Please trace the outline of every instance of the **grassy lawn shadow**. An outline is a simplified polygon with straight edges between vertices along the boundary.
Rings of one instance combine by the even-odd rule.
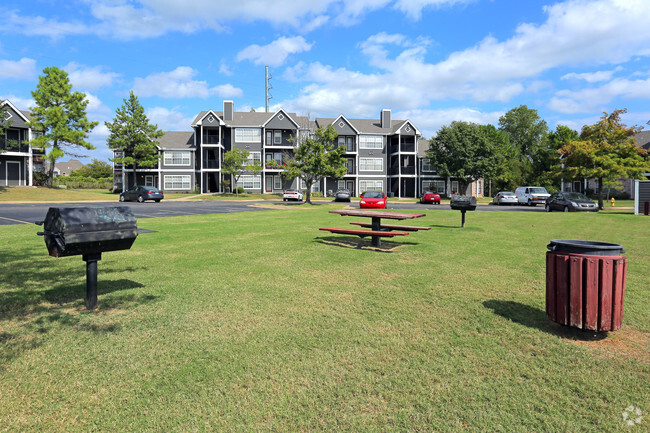
[[[560,325],[547,318],[545,311],[517,302],[492,299],[483,302],[484,306],[492,310],[497,314],[514,322],[528,327],[537,329],[562,338],[571,340],[588,341],[599,341],[605,339],[609,333],[603,332],[586,331],[579,329]]]
[[[418,242],[397,242],[382,240],[380,247],[375,247],[371,245],[371,239],[366,239],[347,237],[325,236],[315,238],[314,241],[323,244],[345,248],[356,249],[388,253],[395,252],[398,247],[409,245],[418,245]]]

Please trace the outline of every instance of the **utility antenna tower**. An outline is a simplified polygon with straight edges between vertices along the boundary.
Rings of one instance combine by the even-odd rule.
[[[269,80],[273,78],[272,77],[269,73],[269,67],[265,65],[265,111],[269,113],[269,100],[272,99],[272,94],[271,96],[270,91],[273,87],[269,84]]]

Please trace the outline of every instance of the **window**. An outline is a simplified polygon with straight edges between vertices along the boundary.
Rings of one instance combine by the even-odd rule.
[[[359,183],[359,187],[361,192],[370,191],[383,191],[383,181],[379,180],[360,180]]]
[[[150,175],[146,175],[145,178],[145,186],[148,187],[154,187],[154,176]]]
[[[276,130],[275,132],[274,130],[274,135],[273,144],[278,145],[282,144],[282,131],[278,130]]]
[[[245,189],[261,189],[261,175],[242,175],[237,183],[237,186],[241,186]]]
[[[383,149],[383,137],[376,135],[361,135],[359,138],[359,145],[360,149]]]
[[[171,165],[190,166],[190,151],[164,151],[164,165]]]
[[[422,159],[422,171],[433,172],[435,172],[435,168],[431,165],[431,160],[427,158],[423,158],[425,159]]]
[[[423,191],[433,191],[439,194],[445,194],[445,181],[443,180],[424,180],[423,179],[422,184]]]
[[[164,175],[164,190],[187,190],[191,189],[191,175]]]
[[[344,180],[339,180],[338,183],[338,189],[346,189],[346,181]]]
[[[235,128],[235,142],[252,143],[261,143],[261,129],[257,128]]]
[[[383,171],[383,158],[359,158],[359,171]]]
[[[282,180],[281,176],[273,176],[273,189],[278,190],[282,189]]]
[[[247,165],[252,165],[256,163],[261,164],[261,152],[250,152],[248,158]]]

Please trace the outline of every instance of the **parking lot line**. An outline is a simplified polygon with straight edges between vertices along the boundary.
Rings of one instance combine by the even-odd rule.
[[[21,223],[26,224],[32,224],[35,222],[29,222],[20,220],[12,219],[13,218],[0,217],[0,219]]]

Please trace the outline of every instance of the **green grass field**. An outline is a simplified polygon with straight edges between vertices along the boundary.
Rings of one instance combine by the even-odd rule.
[[[90,312],[84,310],[85,264],[80,257],[50,258],[35,226],[0,226],[0,431],[133,432],[209,431],[213,432],[304,431],[559,432],[645,432],[650,421],[650,275],[649,218],[616,211],[597,214],[506,212],[468,212],[466,229],[461,229],[459,212],[431,210],[416,223],[433,229],[383,243],[380,250],[369,248],[370,240],[319,232],[318,226],[344,227],[353,220],[326,212],[341,205],[276,206],[279,210],[139,220],[139,227],[158,231],[140,235],[130,251],[105,253],[99,264],[99,310]],[[623,328],[606,336],[562,328],[545,318],[545,252],[550,238],[574,238],[622,243],[629,259]],[[627,427],[621,413],[630,405],[641,407],[646,417],[640,426]]]

